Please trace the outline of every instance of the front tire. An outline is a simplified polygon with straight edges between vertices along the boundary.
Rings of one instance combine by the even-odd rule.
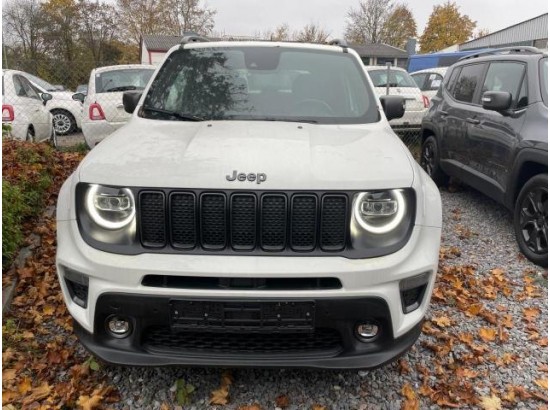
[[[434,136],[429,136],[422,144],[421,160],[420,162],[421,166],[432,179],[437,186],[445,186],[448,182],[449,178],[443,171],[440,166],[440,159],[438,147],[436,139]]]
[[[66,110],[60,109],[55,109],[51,111],[53,118],[53,126],[58,136],[59,135],[66,135],[72,133],[76,128],[76,121],[72,114]]]
[[[539,174],[528,180],[521,190],[516,201],[514,213],[514,228],[518,244],[520,249],[525,256],[534,263],[547,268],[548,262],[548,178],[547,174]]]
[[[31,125],[30,127],[28,127],[25,139],[28,142],[35,142],[35,136],[34,127],[33,129]]]

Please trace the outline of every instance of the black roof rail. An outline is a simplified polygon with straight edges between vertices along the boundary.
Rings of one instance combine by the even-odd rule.
[[[211,41],[208,38],[204,37],[201,36],[197,34],[198,35],[188,35],[183,37],[181,43],[182,46],[189,43],[207,42]]]
[[[489,55],[523,53],[539,54],[543,54],[543,52],[535,47],[527,46],[511,46],[509,47],[504,47],[492,50],[471,54],[463,57],[459,59],[459,61],[476,58]]]

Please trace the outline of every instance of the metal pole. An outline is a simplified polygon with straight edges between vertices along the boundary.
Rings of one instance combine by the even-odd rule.
[[[386,90],[386,95],[389,95],[390,87],[390,69],[392,65],[391,62],[387,62],[386,64],[387,68],[387,73]]]

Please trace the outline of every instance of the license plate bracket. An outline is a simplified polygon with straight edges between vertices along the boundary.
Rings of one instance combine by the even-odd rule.
[[[238,301],[179,300],[175,299],[170,301],[170,321],[172,329],[179,331],[243,332],[313,332],[315,321],[315,301],[261,301],[257,300],[244,302]]]

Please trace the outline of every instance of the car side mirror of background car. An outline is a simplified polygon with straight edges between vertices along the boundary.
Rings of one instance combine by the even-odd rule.
[[[53,98],[51,94],[47,93],[42,93],[41,96],[42,102],[43,100],[43,105],[46,105],[47,101],[51,100]]]
[[[488,91],[483,93],[482,98],[482,105],[484,109],[500,112],[506,111],[511,107],[512,103],[512,96],[510,92],[498,91]]]
[[[123,102],[124,110],[128,113],[132,114],[137,106],[138,103],[142,95],[142,91],[127,91],[123,93]]]
[[[385,114],[388,121],[393,119],[400,118],[404,115],[405,111],[405,101],[404,97],[392,95],[384,95],[379,97]]]
[[[72,95],[72,99],[77,101],[81,101],[79,102],[84,103],[85,97],[86,96],[82,93],[76,93]]]

